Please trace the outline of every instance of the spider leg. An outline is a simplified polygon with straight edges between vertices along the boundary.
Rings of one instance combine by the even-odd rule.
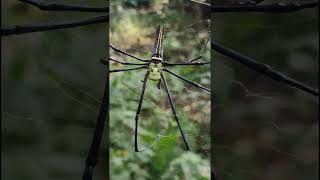
[[[160,89],[161,81],[161,79],[160,79],[157,86],[158,86],[158,89]]]
[[[191,63],[198,60],[202,58],[202,56],[200,56],[191,60],[185,62]]]
[[[184,62],[186,63],[191,63],[200,59],[202,59],[202,54],[203,56],[204,51],[208,44],[211,38],[211,33],[208,38],[205,42],[204,46],[201,48],[201,52],[200,56],[191,60],[187,61]]]
[[[118,69],[110,70],[109,73],[119,72],[128,71],[134,70],[141,69],[145,68],[145,66],[141,66],[133,68],[122,69]]]
[[[204,65],[212,63],[210,61],[208,62],[200,62],[192,63],[188,62],[184,63],[171,63],[167,61],[163,61],[163,64],[166,66],[170,66],[185,65]]]
[[[203,58],[203,56],[205,49],[207,46],[211,38],[211,34],[209,34],[209,36],[207,40],[206,40],[204,45],[201,47],[201,51],[199,52],[201,52],[199,56],[193,59],[185,61],[184,63],[191,63],[198,60]]]
[[[101,143],[105,122],[106,118],[108,118],[109,100],[109,75],[107,72],[107,78],[106,80],[104,92],[102,100],[100,107],[97,123],[94,131],[94,135],[86,161],[85,169],[82,178],[84,180],[91,180],[94,168],[97,163],[97,161],[99,153],[99,148]]]
[[[165,78],[162,73],[161,76],[162,80],[163,79],[164,84],[168,97],[172,111],[180,132],[182,136],[184,143],[186,147],[186,150],[190,150],[189,146],[184,133],[180,125],[178,116],[176,112],[175,106],[174,106],[172,98],[169,90],[167,86],[167,83]]]
[[[211,90],[196,83],[183,77],[176,74],[166,69],[163,70],[171,74],[172,75],[173,75],[178,78],[182,79],[183,81],[187,82],[192,85],[196,87],[200,88],[211,93],[212,92]]]
[[[140,96],[139,103],[136,114],[135,119],[135,152],[139,152],[138,147],[137,141],[138,125],[139,115],[141,111],[142,101],[143,103],[143,98],[146,86],[147,81],[148,79],[149,73],[148,71],[145,75],[143,83],[142,91]]]
[[[112,59],[114,58],[109,58],[109,61],[113,61],[119,63],[123,65],[147,65],[147,63],[135,63],[123,62],[118,60]],[[101,58],[100,61],[102,64],[106,65],[109,63],[107,62],[108,60]]]
[[[140,61],[144,62],[148,62],[150,60],[145,60],[137,57],[131,54],[120,49],[113,46],[114,45],[109,44],[109,48],[110,46],[113,50],[126,55]]]

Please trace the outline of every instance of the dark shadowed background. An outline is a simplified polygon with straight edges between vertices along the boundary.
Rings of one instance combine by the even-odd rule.
[[[106,55],[106,46],[107,28],[106,24],[98,24],[84,27],[53,31],[1,37],[1,129],[1,178],[8,180],[23,179],[27,180],[46,179],[81,179],[86,157],[92,137],[98,109],[104,86],[105,72],[105,67],[99,63],[99,58]],[[46,23],[73,20],[96,16],[99,14],[91,13],[61,12],[45,12],[26,4],[16,1],[1,1],[1,27],[6,27],[10,25]],[[70,1],[54,1],[56,2],[97,6],[106,6],[106,2],[99,0],[91,1],[74,0]],[[106,154],[102,153],[95,178],[100,179],[104,176],[105,160]],[[106,150],[106,145],[102,145],[102,152]]]
[[[285,179],[298,180],[319,180],[318,170],[319,166],[319,121],[318,110],[319,102],[318,98],[282,84],[273,81],[213,51],[214,71],[213,83],[214,89],[213,129],[214,145],[214,155],[218,177],[224,180],[281,180]],[[222,44],[239,52],[269,65],[291,77],[307,84],[315,88],[319,87],[319,60],[319,23],[318,8],[283,14],[245,13],[235,13],[213,14],[213,39]],[[270,3],[279,1],[267,1],[263,3]]]

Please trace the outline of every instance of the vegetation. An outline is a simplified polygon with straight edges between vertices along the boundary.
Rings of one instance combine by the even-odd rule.
[[[174,119],[164,87],[158,88],[156,82],[148,81],[138,128],[139,135],[138,140],[139,149],[148,149],[144,152],[134,153],[134,136],[135,116],[142,87],[142,82],[146,69],[111,74],[110,111],[110,138],[111,142],[110,159],[110,173],[112,179],[210,179],[210,138],[209,134],[210,120],[210,93],[190,86],[173,76],[164,72],[164,74],[168,80],[170,90],[179,115],[182,128],[186,132],[188,141],[191,145],[191,152],[186,151],[176,123]],[[149,59],[151,55],[151,50],[153,43],[153,36],[155,29],[158,25],[163,24],[167,30],[164,43],[164,58],[171,62],[183,62],[197,57],[202,54],[205,60],[209,61],[209,45],[203,54],[201,50],[209,36],[209,21],[201,18],[201,13],[200,9],[187,12],[191,4],[183,1],[165,3],[157,1],[139,4],[130,2],[128,4],[117,2],[111,2],[110,39],[111,44],[144,59]],[[180,66],[169,68],[174,72],[210,88],[210,66],[204,67],[194,66]],[[131,62],[136,61],[111,51],[111,58]],[[123,68],[126,67],[112,62],[111,69]]]

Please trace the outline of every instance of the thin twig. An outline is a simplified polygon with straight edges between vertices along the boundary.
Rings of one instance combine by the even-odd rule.
[[[61,4],[55,3],[43,2],[36,0],[19,0],[19,1],[35,6],[41,10],[50,11],[68,11],[87,12],[103,12],[107,13],[108,11],[108,7],[95,7],[87,6],[75,5]]]
[[[313,1],[315,2],[294,3],[278,3],[262,5],[247,5],[227,6],[212,6],[211,9],[213,13],[217,13],[236,12],[255,12],[274,13],[284,13],[293,12],[301,10],[308,8],[315,8],[319,6],[319,2],[317,1]]]
[[[217,43],[218,42],[211,41],[211,48],[220,53],[231,58],[231,59],[244,65],[251,69],[268,77],[276,81],[284,83],[288,85],[299,89],[315,96],[319,96],[319,91],[308,86],[289,77],[273,69],[269,66],[265,64],[259,62],[251,58],[245,56],[241,54],[223,46]]]
[[[108,16],[98,16],[96,17],[79,20],[71,21],[56,23],[52,23],[33,25],[18,25],[14,27],[1,29],[1,36],[7,36],[17,34],[22,34],[34,32],[48,31],[53,30],[70,28],[75,27],[83,26],[87,25],[100,23],[104,23],[108,22],[109,19]]]
[[[228,2],[228,5],[250,5],[248,4],[252,5],[255,5],[260,3],[264,1],[265,0],[245,0],[243,1],[236,1]],[[203,2],[196,0],[191,0],[191,2],[194,2],[202,5],[209,6],[210,8],[211,4],[209,3]]]
[[[293,12],[301,10],[308,8],[314,8],[319,7],[319,1],[315,1],[298,3],[277,3],[261,5],[224,5],[218,6],[220,5],[215,5],[211,6],[210,4],[206,3],[201,3],[197,1],[192,1],[198,3],[211,7],[212,13],[217,13],[238,12],[254,12],[275,13],[284,13]]]

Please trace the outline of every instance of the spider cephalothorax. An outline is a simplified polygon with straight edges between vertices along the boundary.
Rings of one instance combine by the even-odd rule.
[[[161,58],[153,57],[152,56],[151,61],[148,65],[149,77],[150,80],[155,81],[160,81],[161,79],[161,74],[163,69],[162,60]]]
[[[160,81],[161,79],[161,72],[162,74],[163,67],[162,63],[155,63],[151,62],[148,66],[149,75],[149,79],[155,81]]]

